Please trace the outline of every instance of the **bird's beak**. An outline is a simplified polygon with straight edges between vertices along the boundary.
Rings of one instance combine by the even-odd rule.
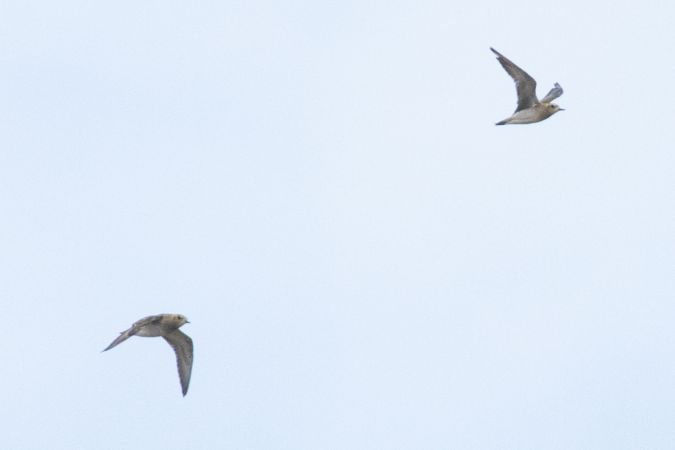
[[[561,108],[559,108],[559,111],[565,111],[565,109]]]

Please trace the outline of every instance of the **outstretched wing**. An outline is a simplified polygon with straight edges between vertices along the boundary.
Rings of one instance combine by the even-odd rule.
[[[177,329],[174,331],[162,336],[171,346],[175,351],[179,376],[183,395],[185,396],[188,390],[190,380],[193,361],[193,346],[192,339],[181,331]]]
[[[563,90],[561,86],[556,82],[553,89],[551,89],[541,101],[543,103],[548,103],[555,99],[559,97],[563,94]]]
[[[531,76],[507,58],[492,48],[490,48],[492,52],[496,54],[499,62],[506,71],[513,79],[516,85],[518,101],[515,112],[532,107],[538,102],[536,95],[536,82]]]
[[[107,347],[103,350],[104,352],[111,349],[127,339],[132,336],[133,327],[120,333],[120,335]]]
[[[137,321],[128,329],[120,333],[120,335],[106,348],[102,351],[107,351],[128,339],[138,333],[139,329],[146,325],[151,324],[158,324],[161,320],[162,315],[153,315],[141,319]]]

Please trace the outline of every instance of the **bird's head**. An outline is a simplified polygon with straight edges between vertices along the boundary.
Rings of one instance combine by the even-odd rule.
[[[559,111],[563,111],[565,110],[558,105],[553,103],[549,103],[547,106],[547,108],[551,115],[552,115]]]
[[[175,314],[174,316],[174,320],[176,323],[178,327],[179,327],[187,323],[190,323],[187,318],[183,315],[179,314]]]

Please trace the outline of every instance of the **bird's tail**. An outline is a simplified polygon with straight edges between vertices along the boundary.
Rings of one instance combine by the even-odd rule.
[[[499,122],[498,122],[494,125],[503,125],[507,124],[507,120],[506,119]]]

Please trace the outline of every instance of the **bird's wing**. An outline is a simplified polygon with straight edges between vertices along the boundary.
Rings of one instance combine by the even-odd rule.
[[[103,350],[104,352],[111,349],[127,339],[133,335],[132,330],[133,332],[133,327],[120,333],[120,335],[107,347]]]
[[[120,333],[120,335],[105,349],[103,351],[109,350],[133,336],[138,333],[139,329],[146,325],[151,324],[157,324],[161,321],[162,315],[153,315],[141,319],[133,323],[130,328]]]
[[[154,324],[159,325],[161,321],[164,316],[164,314],[160,314],[158,315],[154,315],[145,317],[135,322],[132,326],[133,329],[137,330],[142,327],[147,325]]]
[[[162,336],[171,346],[175,351],[179,376],[184,397],[188,390],[190,380],[193,361],[193,346],[192,339],[181,331],[177,329],[169,333]]]
[[[532,107],[538,102],[536,95],[536,81],[528,74],[507,58],[492,48],[490,48],[492,52],[496,54],[501,65],[513,79],[516,85],[518,102],[515,112]]]
[[[559,97],[563,94],[563,90],[561,86],[557,83],[556,84],[555,82],[553,90],[552,88],[541,101],[543,103],[547,103]]]

